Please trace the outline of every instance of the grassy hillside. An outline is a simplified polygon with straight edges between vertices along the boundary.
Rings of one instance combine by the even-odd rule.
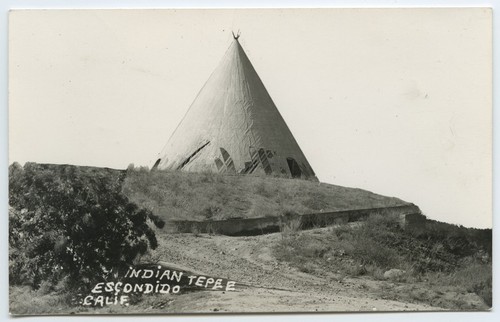
[[[430,220],[422,227],[418,227],[402,229],[399,225],[397,216],[378,216],[369,217],[366,222],[327,228],[313,231],[298,231],[297,227],[292,227],[282,232],[283,238],[273,247],[276,258],[289,264],[306,273],[321,276],[330,276],[341,283],[344,277],[358,277],[365,276],[377,280],[388,280],[393,283],[384,283],[379,291],[382,298],[429,304],[450,309],[468,310],[481,308],[484,304],[471,302],[467,295],[475,292],[489,308],[492,304],[492,230],[468,228]],[[388,270],[393,270],[393,276],[385,274]]]
[[[178,219],[203,220],[217,220],[231,218],[247,218],[271,216],[278,216],[287,213],[297,213],[301,214],[314,212],[394,206],[408,204],[400,199],[378,195],[364,190],[302,180],[273,177],[266,177],[243,175],[225,175],[210,173],[192,173],[165,171],[157,171],[151,172],[139,169],[129,170],[123,186],[124,193],[134,202],[142,207],[148,208],[165,220]]]

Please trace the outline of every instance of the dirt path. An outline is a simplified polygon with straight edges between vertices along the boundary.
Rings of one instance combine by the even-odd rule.
[[[273,312],[340,311],[383,311],[406,310],[442,310],[428,305],[398,302],[384,299],[369,291],[369,281],[361,279],[345,279],[340,282],[332,276],[316,276],[302,272],[275,259],[269,246],[275,244],[281,237],[280,233],[247,237],[233,237],[214,235],[175,234],[161,237],[160,245],[156,252],[159,260],[206,275],[226,278],[237,282],[235,291],[224,292],[218,291],[193,292],[175,296],[168,306],[168,312]],[[241,284],[250,286],[244,288]]]

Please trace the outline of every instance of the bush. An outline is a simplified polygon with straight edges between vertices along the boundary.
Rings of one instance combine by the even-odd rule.
[[[124,172],[115,170],[66,166],[53,166],[28,163],[23,167],[15,163],[9,167],[9,203],[11,207],[9,213],[9,275],[11,284],[27,284],[36,289],[42,285],[45,293],[50,285],[54,286],[64,279],[71,281],[67,287],[74,288],[84,287],[127,268],[137,256],[145,253],[149,247],[154,249],[157,245],[155,234],[149,225],[150,221],[159,228],[165,223],[146,209],[140,209],[127,198],[121,191]]]
[[[302,223],[300,217],[283,217],[283,218],[280,223],[280,230],[283,238],[293,235],[297,234],[301,229]]]
[[[219,218],[217,217],[221,211],[221,209],[219,206],[215,205],[209,205],[211,206],[207,206],[201,213],[203,217],[205,217],[206,220],[218,220]]]

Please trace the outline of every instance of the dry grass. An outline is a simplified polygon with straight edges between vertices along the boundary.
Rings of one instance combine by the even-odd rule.
[[[59,294],[55,293],[43,294],[43,292],[33,290],[28,286],[18,286],[9,288],[9,309],[12,314],[34,315],[39,314],[54,314],[54,307],[65,313],[72,310],[71,300],[71,296],[67,294]]]
[[[52,315],[63,314],[65,315],[70,314],[158,314],[165,313],[173,299],[173,295],[158,294],[142,295],[137,302],[127,306],[123,305],[110,305],[102,307],[86,306],[79,305],[74,301],[79,301],[79,297],[65,293],[58,293],[42,294],[32,290],[29,287],[15,286],[10,288],[9,293],[10,308],[9,309],[10,313],[16,315],[39,315],[48,314]]]
[[[264,177],[248,175],[226,175],[210,173],[191,173],[172,171],[155,171],[151,172],[139,169],[129,170],[122,189],[128,197],[138,205],[149,209],[166,220],[172,219],[183,220],[217,220],[231,218],[249,218],[271,216],[279,216],[291,211],[298,213],[311,213],[321,211],[332,211],[350,209],[394,206],[408,204],[398,199],[374,194],[365,190],[349,188],[303,180],[282,178],[269,176]]]

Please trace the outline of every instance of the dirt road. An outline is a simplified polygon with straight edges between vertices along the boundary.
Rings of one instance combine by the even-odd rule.
[[[406,303],[384,299],[372,291],[377,288],[377,283],[387,283],[360,278],[340,279],[334,274],[323,276],[316,276],[302,272],[275,259],[269,246],[275,244],[281,237],[280,232],[261,236],[235,237],[212,235],[174,234],[160,237],[160,246],[155,252],[158,256],[157,260],[204,275],[226,278],[237,282],[235,291],[207,291],[193,292],[172,296],[165,310],[172,312],[292,312],[329,311],[369,311],[440,310],[442,309],[422,304]]]

